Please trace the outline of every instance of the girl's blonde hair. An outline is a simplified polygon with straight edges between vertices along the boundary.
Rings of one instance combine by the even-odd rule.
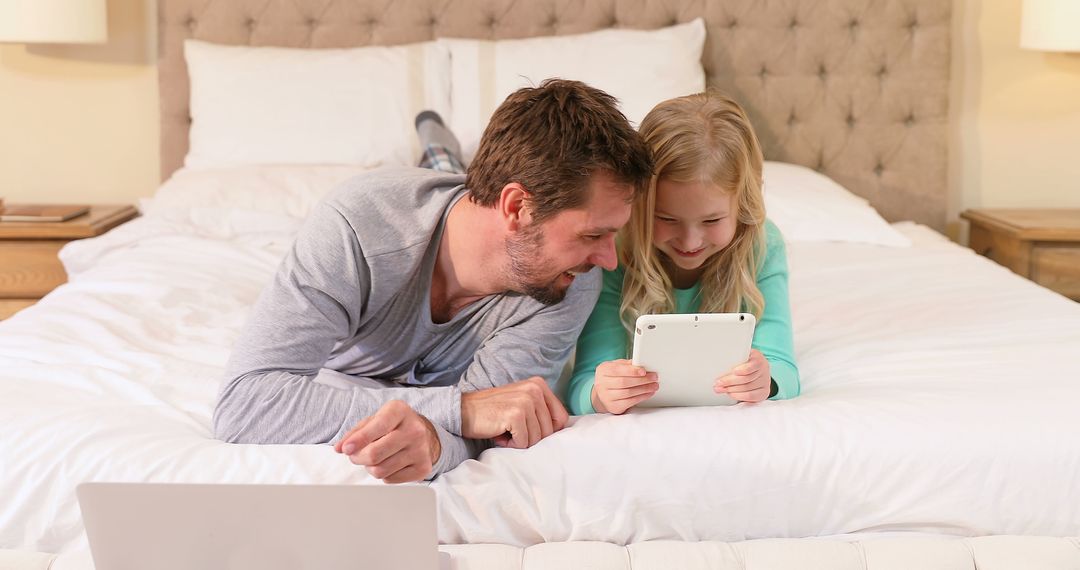
[[[661,264],[661,254],[652,244],[657,182],[661,179],[682,183],[706,183],[733,194],[737,212],[735,236],[729,245],[706,261],[701,279],[700,312],[750,312],[760,319],[764,306],[764,299],[756,283],[757,273],[765,252],[764,224],[765,212],[762,190],[762,171],[763,157],[758,141],[745,111],[734,101],[715,90],[665,101],[656,106],[642,121],[640,131],[654,154],[655,170],[646,194],[635,200],[632,215],[621,236],[620,259],[625,268],[620,316],[632,339],[634,323],[639,315],[674,312],[675,308],[672,282]]]

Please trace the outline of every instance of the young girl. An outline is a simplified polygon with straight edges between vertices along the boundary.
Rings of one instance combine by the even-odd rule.
[[[632,330],[638,315],[659,313],[750,312],[758,319],[749,360],[730,371],[719,371],[713,389],[744,403],[798,396],[799,378],[794,359],[788,292],[788,276],[785,249],[779,229],[765,218],[762,190],[762,153],[748,118],[738,104],[715,91],[663,101],[646,116],[640,129],[655,156],[656,170],[647,195],[637,201],[620,241],[620,266],[605,275],[600,298],[579,339],[574,372],[569,385],[567,401],[573,414],[600,412],[620,414],[652,396],[663,380],[626,360]]]

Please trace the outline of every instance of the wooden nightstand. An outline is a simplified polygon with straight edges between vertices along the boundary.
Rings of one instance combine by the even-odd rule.
[[[977,209],[964,211],[960,216],[971,222],[969,245],[974,251],[1007,267],[1016,273],[1080,302],[1080,209]]]
[[[64,222],[0,222],[0,321],[35,302],[53,289],[67,280],[66,274],[57,256],[59,249],[69,241],[97,236],[120,224],[137,216],[137,210],[131,205],[116,206],[93,206],[89,212]]]

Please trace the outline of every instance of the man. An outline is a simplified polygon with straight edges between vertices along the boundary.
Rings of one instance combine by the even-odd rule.
[[[381,170],[348,181],[314,211],[268,288],[263,292],[232,354],[214,418],[216,437],[235,443],[336,443],[335,448],[378,478],[394,483],[432,478],[474,455],[483,441],[524,449],[565,426],[568,414],[551,390],[599,293],[599,273],[593,267],[616,268],[614,233],[629,219],[631,199],[645,189],[652,167],[649,150],[607,94],[578,82],[551,79],[536,87],[516,91],[494,112],[466,178],[417,169]]]

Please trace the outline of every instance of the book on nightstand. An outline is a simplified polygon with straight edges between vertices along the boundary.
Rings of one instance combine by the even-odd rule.
[[[11,205],[4,207],[0,207],[0,222],[62,222],[86,213],[90,210],[88,205],[47,205],[24,204],[20,205]]]

